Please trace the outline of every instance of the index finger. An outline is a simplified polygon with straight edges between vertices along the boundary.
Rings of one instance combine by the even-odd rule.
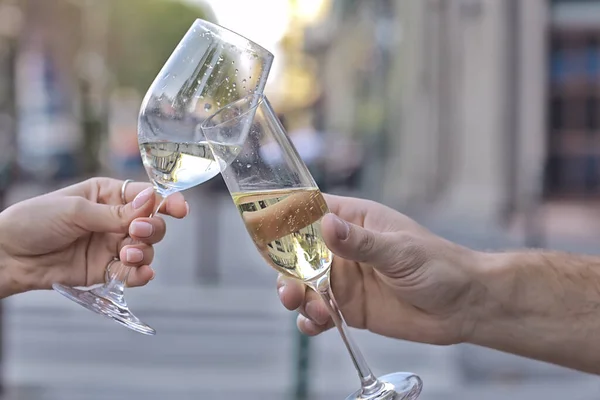
[[[256,211],[245,211],[242,216],[251,234],[258,245],[264,245],[310,225],[321,218],[326,210],[326,205],[321,203],[314,203],[315,192],[299,192],[291,195],[270,207],[262,208],[258,205]],[[258,204],[266,199],[263,196],[252,199]]]
[[[183,195],[179,191],[167,197],[167,199],[161,207],[159,213],[177,218],[182,218],[186,216],[188,212],[188,206]],[[132,202],[137,195],[148,187],[153,187],[149,182],[134,182],[136,181],[130,183],[126,186],[125,195],[126,204]],[[158,205],[163,199],[161,195],[155,193],[155,205]]]

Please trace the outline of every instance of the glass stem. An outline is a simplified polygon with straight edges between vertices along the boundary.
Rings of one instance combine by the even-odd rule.
[[[334,297],[330,284],[327,284],[325,288],[316,291],[324,301],[333,320],[339,332],[357,371],[361,382],[361,388],[362,394],[366,396],[375,394],[383,389],[384,384],[374,376],[363,355],[351,336],[347,325]]]
[[[125,290],[127,280],[132,268],[124,265],[122,262],[118,261],[112,264],[110,270],[110,279],[106,284],[99,288],[93,290],[94,293],[99,296],[110,300],[117,305],[122,307],[126,307],[126,302],[124,298],[124,288]],[[161,195],[161,201],[154,211],[150,216],[150,218],[157,214],[166,201],[167,197]]]

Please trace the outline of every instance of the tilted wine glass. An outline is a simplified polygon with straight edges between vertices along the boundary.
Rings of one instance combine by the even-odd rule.
[[[288,137],[266,98],[260,94],[251,94],[226,106],[202,123],[201,127],[219,165],[224,179],[236,206],[254,243],[265,260],[279,272],[301,281],[320,295],[325,302],[360,377],[361,389],[349,396],[346,400],[414,400],[419,396],[422,386],[421,378],[411,373],[394,373],[378,378],[374,376],[357,346],[350,336],[349,329],[337,305],[330,286],[330,269],[334,256],[326,246],[321,234],[321,218],[330,211],[313,178]],[[244,149],[231,153],[230,148]]]
[[[144,166],[157,194],[162,198],[153,215],[157,212],[169,195],[203,183],[218,174],[219,169],[199,127],[201,122],[221,107],[250,93],[262,93],[273,61],[273,55],[262,47],[235,33],[212,23],[198,19],[192,25],[157,76],[148,91],[141,106],[138,124],[138,140]],[[110,280],[103,286],[90,289],[79,289],[57,284],[52,285],[55,290],[88,309],[108,317],[137,332],[150,335],[155,334],[155,330],[143,322],[130,311],[124,297],[124,290],[130,268],[117,261],[110,269]]]

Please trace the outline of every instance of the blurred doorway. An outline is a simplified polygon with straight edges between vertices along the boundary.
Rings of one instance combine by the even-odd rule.
[[[547,199],[593,199],[600,198],[600,2],[556,2],[553,7],[553,17],[550,29],[549,51],[548,126],[548,150],[545,175],[545,193]]]

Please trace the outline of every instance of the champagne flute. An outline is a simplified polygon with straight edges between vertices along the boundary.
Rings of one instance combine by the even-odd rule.
[[[351,338],[349,329],[338,307],[330,286],[330,269],[334,256],[326,246],[321,234],[321,219],[330,210],[313,178],[288,137],[266,98],[260,94],[251,94],[226,106],[202,123],[202,129],[218,163],[232,198],[256,247],[268,264],[281,273],[301,281],[320,295],[325,302],[360,377],[361,388],[346,400],[414,400],[419,396],[422,386],[421,378],[411,373],[394,373],[378,378],[373,374],[356,344]],[[226,150],[232,146],[245,149],[234,153]]]
[[[162,198],[153,215],[157,213],[169,195],[201,184],[217,175],[219,170],[200,128],[200,123],[221,106],[251,93],[262,93],[273,61],[273,55],[262,47],[235,33],[212,23],[198,19],[193,23],[155,79],[148,91],[141,106],[138,124],[138,138],[143,164],[156,192]],[[130,311],[124,296],[124,290],[130,268],[116,261],[108,270],[110,277],[104,286],[88,289],[79,289],[57,284],[53,285],[54,290],[90,310],[108,317],[133,330],[143,334],[154,335],[155,330],[143,322]]]

